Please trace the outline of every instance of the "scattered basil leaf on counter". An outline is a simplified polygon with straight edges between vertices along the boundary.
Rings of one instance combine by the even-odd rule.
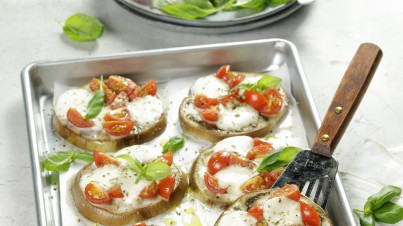
[[[262,93],[270,87],[279,88],[282,81],[282,79],[274,76],[268,75],[264,75],[263,77],[258,80],[255,84],[248,83],[244,83],[237,86],[232,89],[235,90],[233,89],[249,90],[255,90],[261,93]]]
[[[77,13],[69,17],[66,21],[63,27],[64,33],[70,38],[75,41],[91,41],[95,40],[101,36],[103,32],[104,26],[99,20],[86,14],[81,13]]]
[[[85,116],[84,114],[84,119],[88,119],[96,117],[102,110],[102,109],[104,105],[104,92],[102,88],[98,90],[97,90],[94,95],[89,102],[87,106],[87,112]],[[102,82],[101,83],[102,85]]]
[[[174,152],[180,149],[184,146],[185,142],[185,139],[182,137],[178,136],[174,136],[169,139],[168,142],[163,145],[163,149],[162,153],[173,152]]]
[[[52,153],[47,156],[42,162],[44,168],[49,171],[63,172],[68,170],[71,164],[75,159],[79,159],[84,161],[87,162],[92,162],[93,160],[92,153],[74,150],[72,151],[61,151]]]
[[[264,171],[271,171],[287,165],[293,160],[297,153],[301,151],[303,149],[296,147],[290,146],[286,146],[288,147],[278,149],[271,152],[263,159],[258,168],[256,171],[260,173]]]
[[[359,217],[361,226],[375,225],[375,221],[384,223],[393,224],[403,220],[403,207],[390,201],[401,194],[401,188],[392,185],[388,185],[380,190],[379,192],[374,194],[369,197],[364,205],[364,210],[353,209],[354,211]]]

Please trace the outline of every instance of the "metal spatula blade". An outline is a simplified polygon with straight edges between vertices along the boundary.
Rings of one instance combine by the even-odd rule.
[[[303,151],[298,154],[275,183],[272,187],[281,187],[287,184],[296,184],[300,189],[302,194],[306,195],[316,203],[324,208],[331,192],[337,172],[338,162],[332,155],[337,145],[345,131],[365,93],[380,61],[382,57],[382,52],[380,48],[373,44],[365,43],[360,45],[349,66],[335,94],[312,146],[312,150]]]

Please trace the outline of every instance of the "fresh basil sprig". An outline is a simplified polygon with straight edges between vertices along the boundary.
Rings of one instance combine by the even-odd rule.
[[[61,151],[52,153],[47,156],[42,162],[43,168],[49,171],[63,172],[68,170],[72,162],[76,159],[78,159],[87,162],[92,162],[93,160],[93,155],[92,153],[75,150],[71,151]]]
[[[171,174],[172,170],[171,167],[166,164],[162,162],[152,162],[144,166],[135,158],[133,158],[129,155],[128,154],[124,154],[116,156],[116,158],[120,158],[125,160],[130,164],[129,169],[138,174],[135,182],[136,184],[143,178],[150,181],[156,181],[164,178]]]
[[[286,146],[288,147],[278,149],[271,152],[263,159],[258,168],[256,171],[260,173],[264,171],[272,171],[281,167],[286,166],[293,160],[297,153],[301,151],[301,148],[290,146]]]
[[[102,77],[101,76],[100,88],[94,94],[94,95],[89,102],[87,106],[87,112],[85,116],[84,114],[84,119],[88,119],[96,117],[102,110],[102,109],[104,105],[104,91],[102,87],[103,81]]]
[[[398,187],[392,185],[388,185],[380,190],[379,192],[370,196],[367,200],[364,206],[364,210],[354,209],[360,220],[361,226],[375,226],[375,221],[390,224],[394,224],[402,220],[403,220],[403,207],[392,202],[389,201],[401,194],[401,189]]]
[[[237,86],[232,89],[251,90],[255,90],[261,93],[262,93],[270,87],[279,88],[282,81],[282,79],[274,76],[268,75],[264,75],[263,77],[258,80],[255,84],[248,83],[244,83]]]
[[[162,153],[173,152],[174,152],[180,149],[184,146],[185,142],[185,139],[182,137],[178,136],[174,136],[170,138],[167,143],[164,144],[163,147]]]
[[[63,27],[63,30],[66,35],[73,40],[78,42],[85,41],[90,41],[95,40],[101,36],[103,32],[104,27],[102,23],[98,20],[86,14],[78,13],[69,17],[66,21]]]

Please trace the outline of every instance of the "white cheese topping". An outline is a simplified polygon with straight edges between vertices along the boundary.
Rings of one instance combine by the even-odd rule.
[[[223,150],[236,152],[242,155],[242,156],[246,156],[248,152],[252,149],[253,145],[253,138],[252,138],[248,136],[235,136],[237,137],[232,137],[224,139],[216,143],[216,145],[212,148],[214,152],[223,151]]]
[[[228,189],[228,195],[230,198],[235,200],[237,198],[241,195],[243,195],[243,193],[241,189],[240,188],[242,184],[243,184],[249,179],[254,176],[254,170],[246,167],[242,167],[238,165],[231,165],[221,170],[214,175],[218,180],[219,184],[219,186],[223,188],[227,187]]]
[[[156,121],[158,121],[163,113],[163,110],[162,101],[156,97],[155,96],[147,95],[147,96],[133,100],[133,101],[128,103],[127,109],[129,110],[132,122],[133,121],[134,121],[136,126],[139,126],[143,128],[148,128],[153,125]]]
[[[244,211],[236,210],[238,211],[233,211],[229,212],[222,216],[222,217],[218,225],[219,226],[252,226],[256,225],[257,221],[256,218],[255,218]]]
[[[191,88],[191,93],[192,95],[203,94],[208,97],[213,98],[218,98],[227,95],[229,91],[229,87],[223,80],[219,79],[214,75],[208,75],[210,76],[202,77],[198,78]]]
[[[303,226],[300,206],[299,202],[297,202],[286,197],[275,197],[264,202],[263,207],[263,215],[269,226],[270,225],[296,226]]]
[[[257,126],[259,118],[259,113],[254,109],[248,105],[243,105],[239,106],[234,109],[228,109],[220,104],[220,111],[219,118],[216,125],[220,129],[227,131],[241,131],[245,128],[253,126]]]

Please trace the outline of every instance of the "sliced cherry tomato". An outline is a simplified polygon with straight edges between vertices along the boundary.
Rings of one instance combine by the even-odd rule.
[[[206,186],[209,191],[215,194],[223,194],[227,192],[227,188],[222,188],[219,186],[217,178],[212,175],[208,172],[206,172],[204,176],[204,181]]]
[[[112,198],[96,183],[95,182],[91,182],[87,184],[84,190],[84,192],[86,199],[90,202],[94,204],[105,204],[111,202]]]
[[[133,225],[134,226],[147,226],[144,222],[140,222]]]
[[[143,97],[148,95],[155,96],[157,92],[157,86],[154,80],[149,80],[148,82],[136,90],[133,94],[129,96],[131,98],[129,99],[134,99],[138,97]]]
[[[229,82],[229,88],[231,89],[235,87],[243,81],[245,77],[244,75],[235,75]]]
[[[261,175],[257,175],[251,178],[243,184],[242,184],[240,188],[243,193],[248,193],[253,191],[260,190],[264,189],[263,183],[264,185],[264,180],[262,176]]]
[[[140,192],[139,197],[143,199],[149,199],[154,198],[157,194],[158,189],[158,185],[157,182],[154,181],[152,182]]]
[[[270,195],[269,200],[270,198],[279,197],[286,197],[295,201],[299,201],[299,200],[301,196],[300,191],[297,185],[292,184],[288,184],[283,187],[273,192],[274,193]]]
[[[215,122],[218,121],[219,117],[219,110],[218,106],[215,106],[208,108],[204,110],[201,114],[202,117],[206,120],[211,122]]]
[[[159,181],[158,186],[158,193],[163,199],[168,200],[169,200],[170,196],[174,189],[175,181],[176,179],[175,174],[172,174]]]
[[[269,143],[261,140],[258,138],[254,138],[253,143],[253,148],[247,153],[246,157],[251,160],[253,160],[257,158],[263,158],[269,153],[274,150],[273,146]]]
[[[212,106],[214,106],[218,104],[219,102],[217,98],[210,98],[206,96],[203,94],[197,94],[195,97],[194,101],[194,105],[198,108],[202,109],[206,109]]]
[[[230,153],[225,151],[220,151],[213,153],[209,159],[207,166],[209,174],[215,175],[217,172],[226,167],[230,165],[229,164]]]
[[[259,204],[261,205],[256,205],[252,207],[248,210],[248,214],[254,217],[259,220],[259,219],[263,218],[263,205]]]
[[[320,226],[321,224],[321,220],[318,213],[317,212],[313,207],[304,202],[300,201],[299,201],[301,209],[302,220],[304,224],[304,226]]]
[[[172,152],[168,152],[164,154],[156,159],[155,161],[157,161],[165,163],[170,166],[172,165],[173,161],[173,154]]]
[[[263,185],[264,183],[264,189],[270,189],[275,182],[280,176],[283,172],[285,168],[286,167],[282,167],[272,171],[271,172],[267,171],[262,172],[260,175],[264,180]]]
[[[114,91],[114,92],[119,93],[123,91],[128,95],[130,96],[135,90],[137,85],[131,80],[127,78],[125,78],[121,76],[115,75],[110,75],[107,82],[108,89],[109,88]]]
[[[97,152],[99,151],[94,150],[93,155],[94,161],[96,165],[98,168],[103,166],[105,165],[112,164],[118,166],[120,165],[118,160],[109,155],[102,152]]]
[[[92,92],[94,92],[100,89],[100,80],[95,78],[92,78],[90,81],[89,87]],[[107,87],[104,82],[103,84],[102,82],[102,88],[105,90]]]
[[[108,195],[113,198],[123,198],[124,196],[124,195],[121,189],[120,185],[115,185],[110,189],[109,190]]]
[[[104,122],[103,123],[103,127],[107,134],[114,136],[125,136],[129,135],[132,130],[134,126],[134,122],[132,121],[106,121]]]
[[[104,115],[104,121],[129,121],[130,119],[130,114],[128,110],[129,109],[124,108],[118,109],[117,109],[110,112]]]
[[[262,94],[257,91],[253,90],[246,90],[244,96],[245,94],[245,102],[256,110],[259,111],[265,106],[266,106],[267,102],[266,97]]]
[[[67,112],[67,120],[72,124],[77,127],[82,128],[89,128],[94,126],[95,125],[93,121],[88,119],[84,119],[82,115],[75,109],[73,108],[69,108],[69,109]]]
[[[116,96],[111,104],[109,104],[111,108],[112,109],[116,109],[126,107],[129,101],[129,98],[127,94],[123,91]]]
[[[220,67],[216,74],[216,77],[223,80],[223,81],[228,82],[230,79],[230,65],[224,65]]]
[[[260,113],[267,116],[271,116],[275,115],[281,110],[282,106],[283,103],[281,94],[279,92],[277,88],[271,87],[264,92],[264,95],[267,101],[267,103],[265,106],[260,109]]]
[[[242,102],[241,98],[238,95],[234,94],[231,94],[227,95],[223,97],[222,97],[221,101],[222,105],[226,106],[227,104],[232,103],[238,103]]]
[[[254,167],[254,163],[250,160],[245,158],[245,157],[239,155],[234,152],[231,152],[228,161],[228,165],[238,165],[242,167],[247,167],[252,169]]]
[[[115,92],[108,88],[107,88],[105,89],[104,90],[104,103],[107,105],[111,105],[115,100],[118,95]]]

